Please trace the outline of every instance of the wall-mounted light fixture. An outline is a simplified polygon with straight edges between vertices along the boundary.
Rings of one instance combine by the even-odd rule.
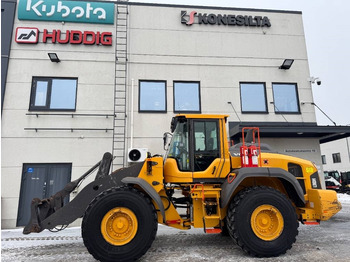
[[[49,59],[50,57],[51,62],[56,62],[56,63],[60,62],[60,59],[59,59],[57,54],[55,53],[48,53]]]
[[[285,59],[283,63],[279,68],[280,69],[289,70],[292,65],[294,61],[294,59]]]

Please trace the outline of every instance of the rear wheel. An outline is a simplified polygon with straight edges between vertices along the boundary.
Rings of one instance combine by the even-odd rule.
[[[150,247],[155,237],[157,230],[157,217],[156,212],[150,200],[140,192],[132,188],[126,187],[118,187],[106,191],[102,193],[93,200],[89,206],[84,216],[82,224],[82,235],[85,245],[90,253],[97,259],[101,261],[132,261],[141,257]]]
[[[229,207],[227,217],[227,224],[230,235],[239,246],[246,252],[254,256],[263,257],[277,256],[284,253],[291,248],[296,239],[299,224],[297,220],[297,216],[294,208],[290,200],[282,193],[272,188],[264,187],[253,187],[241,191],[232,201]]]

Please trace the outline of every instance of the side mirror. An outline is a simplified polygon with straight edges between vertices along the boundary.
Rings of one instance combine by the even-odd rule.
[[[168,139],[170,137],[172,137],[172,134],[168,132],[166,132],[163,134],[163,138],[164,150],[167,150],[166,146],[169,144]]]

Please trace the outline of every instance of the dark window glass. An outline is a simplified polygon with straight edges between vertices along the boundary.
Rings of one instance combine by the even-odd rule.
[[[218,139],[218,128],[217,121],[194,121],[194,136],[195,146],[194,153],[195,157],[194,162],[194,171],[202,171],[206,170],[215,159],[220,157]]]
[[[341,158],[340,153],[335,153],[333,154],[332,155],[333,159],[333,163],[341,163]]]
[[[321,156],[322,162],[322,164],[326,164],[326,156],[324,155]]]
[[[139,112],[166,112],[166,81],[140,81],[139,84]]]
[[[190,112],[199,113],[201,112],[200,95],[200,87],[199,82],[174,82],[174,112]]]
[[[240,83],[241,103],[241,109],[243,113],[266,113],[267,111],[266,99],[265,84],[263,83]]]
[[[273,84],[272,86],[273,90],[274,104],[276,113],[299,113],[300,111],[299,107],[299,103],[296,84]]]
[[[66,78],[62,78],[34,77],[32,85],[30,106],[29,110],[33,111],[48,110],[54,110],[75,111],[76,107],[77,80],[78,79]]]

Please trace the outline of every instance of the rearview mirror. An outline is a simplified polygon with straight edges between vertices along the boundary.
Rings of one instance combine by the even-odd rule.
[[[171,142],[169,141],[168,143],[169,138],[173,137],[172,136],[172,134],[168,132],[166,132],[163,134],[163,138],[164,150],[167,150],[166,146]]]

